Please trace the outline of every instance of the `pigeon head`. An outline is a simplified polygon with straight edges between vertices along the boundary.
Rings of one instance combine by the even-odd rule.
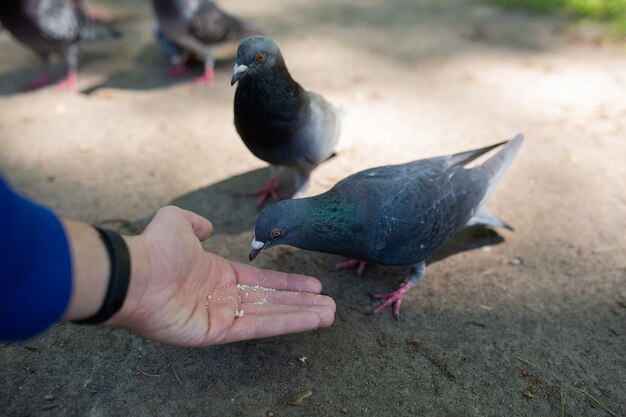
[[[252,242],[252,247],[249,256],[250,261],[254,260],[258,254],[262,251],[278,245],[284,245],[301,246],[293,243],[306,239],[306,232],[304,227],[306,223],[307,199],[292,199],[290,200],[284,200],[265,208],[259,215],[256,222],[255,231],[255,235]]]
[[[278,245],[287,245],[306,250],[338,254],[365,260],[367,256],[360,252],[370,238],[365,219],[367,215],[366,206],[360,202],[358,198],[338,199],[335,190],[332,189],[322,194],[311,197],[284,200],[265,208],[259,215],[256,222],[255,233],[249,257],[251,261],[262,251]]]
[[[277,66],[284,66],[284,61],[278,47],[274,41],[267,37],[259,35],[255,35],[246,38],[241,41],[238,47],[237,54],[237,59],[231,80],[231,85],[233,85],[243,78],[256,73],[261,73]]]

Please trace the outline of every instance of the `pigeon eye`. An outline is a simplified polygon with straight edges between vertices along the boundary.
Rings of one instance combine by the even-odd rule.
[[[263,52],[259,52],[256,56],[256,58],[255,58],[257,62],[261,62],[265,60],[266,58],[266,54]]]
[[[284,231],[280,229],[275,229],[270,232],[271,237],[278,237],[283,235],[284,233]]]

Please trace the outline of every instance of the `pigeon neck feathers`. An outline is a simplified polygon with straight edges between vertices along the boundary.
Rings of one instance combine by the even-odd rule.
[[[287,238],[285,243],[302,249],[337,254],[353,258],[368,259],[369,255],[362,250],[368,247],[367,240],[371,238],[366,225],[366,206],[361,204],[357,201],[350,201],[338,198],[330,191],[314,197],[291,200],[300,206],[298,210],[302,211],[301,220],[297,232]],[[332,247],[332,251],[327,250]]]
[[[291,140],[293,136],[308,121],[310,110],[309,106],[310,98],[306,92],[290,75],[284,63],[278,62],[275,66],[266,68],[239,81],[235,95],[235,123],[237,130],[245,142],[263,147]]]

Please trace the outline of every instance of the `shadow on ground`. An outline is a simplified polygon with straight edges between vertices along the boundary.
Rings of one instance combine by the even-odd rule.
[[[81,93],[89,95],[101,88],[109,88],[140,91],[145,91],[168,87],[176,84],[193,82],[194,78],[201,75],[203,70],[202,63],[194,59],[190,60],[187,66],[187,73],[181,76],[173,77],[168,75],[168,64],[162,56],[156,43],[149,45],[142,49],[136,57],[131,68],[114,72],[107,75],[106,79],[93,85],[83,89]],[[231,72],[235,61],[234,57],[231,58],[219,59],[215,61],[215,72]]]
[[[34,91],[28,88],[28,84],[38,77],[40,67],[36,64],[31,66],[20,68],[11,72],[0,74],[0,96],[8,96]],[[79,70],[78,75],[80,78],[81,70],[87,69],[92,65],[105,60],[109,59],[109,54],[105,52],[95,51],[84,51],[79,58]],[[67,69],[63,63],[53,59],[50,66],[50,77],[57,82],[65,76]],[[44,87],[45,88],[55,88],[54,84]]]

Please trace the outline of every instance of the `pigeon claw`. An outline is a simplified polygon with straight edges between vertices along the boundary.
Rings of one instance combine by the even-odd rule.
[[[66,78],[57,84],[57,88],[61,90],[72,90],[76,88],[77,82],[77,73],[74,71],[69,71]]]
[[[47,71],[43,71],[39,74],[38,78],[27,84],[26,86],[29,90],[33,90],[38,89],[47,85],[51,84],[52,81]]]
[[[392,305],[392,310],[395,320],[399,319],[400,311],[400,307],[404,296],[412,286],[409,282],[403,284],[399,289],[393,292],[385,294],[374,294],[373,296],[374,298],[384,300],[374,311],[374,313],[379,313],[388,307]]]
[[[274,178],[270,178],[265,186],[257,190],[252,191],[247,195],[252,196],[260,196],[257,206],[258,208],[262,207],[268,198],[271,197],[274,201],[278,201],[281,199],[278,195],[275,190],[278,184],[277,180]]]
[[[209,85],[213,84],[214,78],[214,69],[212,68],[205,68],[203,75],[200,76],[195,79],[196,84],[205,84]]]
[[[187,68],[184,62],[180,62],[168,70],[168,76],[174,78],[180,77],[184,75],[186,73],[187,69]]]
[[[358,259],[348,259],[348,260],[336,264],[335,267],[336,270],[340,270],[347,269],[353,267],[357,267],[356,272],[359,277],[362,277],[366,266],[367,262],[356,260]]]

